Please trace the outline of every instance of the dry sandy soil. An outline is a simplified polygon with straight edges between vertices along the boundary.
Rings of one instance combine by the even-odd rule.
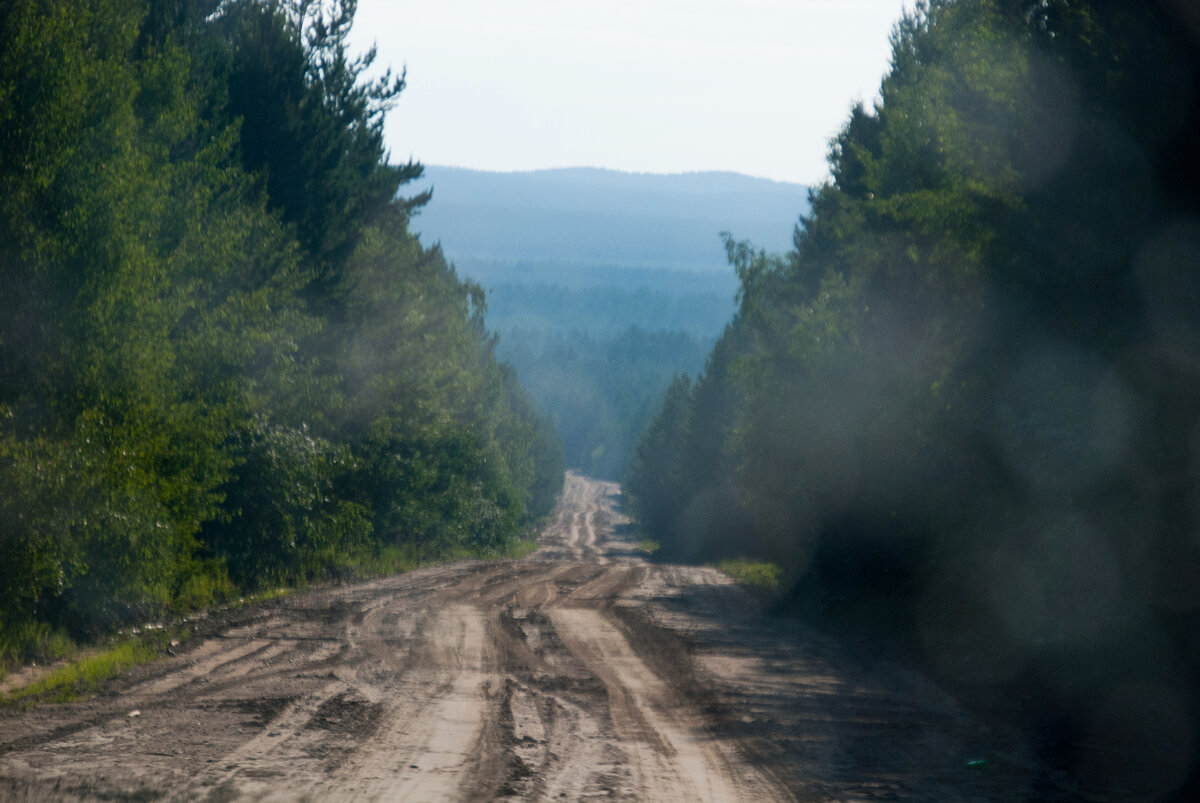
[[[677,800],[1064,799],[1070,796],[1055,776],[1041,769],[1021,744],[971,718],[952,698],[899,660],[845,645],[786,620],[770,618],[730,579],[713,568],[650,565],[638,556],[617,506],[618,487],[570,474],[559,513],[542,535],[542,548],[522,561],[456,563],[367,583],[304,593],[233,614],[209,637],[193,639],[186,653],[139,668],[88,701],[0,713],[0,800],[379,800],[600,799]]]

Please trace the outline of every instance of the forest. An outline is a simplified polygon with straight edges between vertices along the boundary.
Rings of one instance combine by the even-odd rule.
[[[488,327],[498,336],[497,355],[514,366],[529,392],[560,433],[567,466],[591,477],[617,480],[624,474],[630,454],[675,374],[696,373],[734,311],[737,280],[725,262],[720,233],[724,228],[780,249],[787,245],[791,223],[808,206],[805,186],[718,172],[659,175],[581,168],[499,173],[430,165],[422,178],[436,198],[411,221],[425,239],[441,241],[460,272],[488,290]]]
[[[455,261],[461,270],[488,287],[488,327],[498,336],[496,355],[514,367],[536,404],[549,417],[560,437],[567,466],[590,477],[618,480],[626,470],[634,445],[657,411],[657,407],[675,374],[699,372],[710,349],[733,312],[737,280],[729,273],[532,261],[496,262],[468,258]]]
[[[810,191],[786,253],[743,238],[760,230],[720,222],[738,295],[722,332],[722,281],[639,271],[682,266],[628,257],[628,218],[598,219],[581,245],[611,250],[575,271],[581,215],[545,215],[524,233],[547,247],[531,270],[509,252],[463,254],[497,276],[525,275],[496,287],[501,339],[490,329],[489,294],[417,230],[418,212],[438,209],[417,162],[392,163],[382,126],[406,85],[404,72],[371,78],[374,55],[347,52],[356,0],[6,0],[0,6],[0,644],[0,664],[52,658],[57,638],[85,639],[277,586],[384,573],[452,557],[517,555],[532,527],[553,508],[567,465],[623,480],[629,512],[663,561],[771,563],[780,573],[776,610],[901,651],[975,705],[1019,706],[1031,738],[1066,767],[1103,777],[1109,757],[1146,764],[1162,795],[1181,787],[1200,739],[1200,137],[1200,17],[1183,0],[916,0],[894,28],[891,65],[874,102],[856,104],[829,148],[830,180]],[[575,325],[588,308],[610,316],[604,326]]]
[[[393,164],[383,146],[383,122],[405,85],[404,73],[366,79],[375,53],[354,56],[345,47],[357,3],[302,0],[8,0],[0,6],[0,554],[0,660],[32,660],[59,633],[82,639],[276,585],[391,571],[447,557],[519,552],[531,525],[551,509],[562,483],[563,461],[557,435],[507,365],[496,360],[482,287],[459,276],[438,247],[424,247],[408,224],[430,193],[410,190],[423,171],[418,163]]]
[[[738,311],[696,378],[678,377],[636,452],[625,486],[632,513],[669,560],[753,559],[775,563],[783,572],[782,610],[894,645],[971,699],[1023,705],[1030,733],[1065,765],[1102,775],[1113,763],[1142,762],[1156,784],[1147,795],[1179,788],[1200,730],[1200,317],[1200,21],[1189,3],[1091,0],[921,0],[894,28],[891,65],[874,104],[856,104],[829,149],[830,180],[813,190],[789,253],[774,255],[731,237],[727,255],[739,278]]]
[[[657,406],[677,373],[700,370],[714,337],[700,338],[680,330],[642,328],[635,324],[616,333],[596,334],[577,327],[528,329],[516,328],[503,332],[496,353],[515,368],[529,392],[551,420],[561,439],[565,464],[594,478],[617,480],[625,473],[634,446],[657,412]],[[616,319],[581,312],[579,321],[595,320],[604,323]]]

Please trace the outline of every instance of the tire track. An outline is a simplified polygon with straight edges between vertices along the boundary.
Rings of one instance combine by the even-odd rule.
[[[20,799],[315,800],[761,800],[897,798],[1022,799],[1033,777],[1017,750],[990,754],[988,774],[967,769],[952,747],[977,738],[978,728],[945,695],[914,674],[864,669],[830,640],[765,619],[729,578],[712,568],[648,565],[618,533],[625,520],[613,505],[617,487],[568,474],[559,511],[542,532],[540,550],[519,561],[453,563],[365,583],[308,592],[238,616],[229,630],[168,661],[136,670],[91,701],[0,712],[0,794]]]
[[[210,793],[215,790],[217,797],[262,800],[287,799],[280,796],[279,779],[285,775],[281,768],[287,766],[289,784],[315,783],[319,777],[317,770],[297,742],[322,705],[336,695],[346,693],[348,686],[340,681],[335,681],[287,706],[264,731],[222,757],[216,764],[215,768],[199,774],[185,794],[184,798],[199,799],[202,793]]]
[[[429,641],[421,647],[425,655],[418,669],[408,672],[390,692],[396,697],[384,717],[384,723],[376,737],[346,763],[335,783],[318,788],[319,795],[369,800],[423,800],[456,799],[484,726],[484,714],[495,675],[485,668],[484,622],[480,611],[465,605],[453,605],[441,611],[428,629]]]
[[[570,475],[556,521],[543,533],[543,548],[525,560],[440,567],[405,577],[309,595],[282,605],[274,615],[201,643],[166,672],[158,671],[91,716],[48,729],[40,743],[10,739],[0,749],[23,754],[0,763],[0,775],[32,783],[45,778],[48,756],[70,756],[59,778],[84,777],[107,796],[135,795],[232,800],[291,800],[300,790],[313,799],[400,800],[627,797],[661,800],[722,798],[733,792],[735,773],[722,753],[706,747],[698,718],[669,720],[666,712],[677,704],[602,610],[644,586],[649,570],[641,563],[608,561],[612,487]],[[146,715],[131,720],[120,708],[137,704]],[[180,710],[197,732],[176,727]],[[111,788],[100,782],[111,775],[124,779]],[[113,753],[117,745],[142,745],[126,753]]]
[[[640,799],[725,801],[770,799],[774,790],[770,784],[744,770],[733,772],[729,756],[723,755],[699,726],[701,717],[685,708],[662,680],[639,658],[619,629],[606,617],[592,608],[554,608],[549,615],[567,648],[590,668],[606,687],[614,729],[634,768],[635,795]]]

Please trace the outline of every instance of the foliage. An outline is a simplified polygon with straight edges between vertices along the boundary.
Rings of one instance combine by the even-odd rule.
[[[74,652],[75,645],[62,630],[55,630],[44,622],[28,621],[13,626],[9,626],[0,631],[0,678],[12,666],[29,663],[51,663],[66,657]]]
[[[398,196],[421,166],[390,164],[381,144],[384,115],[403,88],[403,76],[365,80],[374,54],[351,58],[344,45],[355,11],[354,1],[66,0],[56,3],[15,0],[0,9],[0,457],[0,625],[6,635],[63,627],[78,638],[172,611],[233,600],[242,590],[356,573],[396,547],[432,557],[513,549],[531,522],[551,509],[562,481],[557,441],[509,370],[497,363],[483,321],[484,295],[408,232],[408,217],[429,195]]]
[[[1196,721],[1200,615],[1197,487],[1197,334],[1198,121],[1200,73],[1187,23],[1169,3],[931,1],[918,3],[894,29],[892,65],[873,109],[856,106],[830,149],[831,180],[812,192],[811,212],[796,227],[794,252],[775,258],[729,240],[729,255],[742,284],[738,313],[694,384],[676,383],[641,442],[627,485],[636,519],[668,557],[711,560],[740,555],[777,563],[796,609],[899,639],[956,684],[1009,684],[1033,702],[1031,716],[1068,752],[1072,740],[1113,738],[1138,715],[1124,708],[1100,725],[1086,701],[1112,701],[1129,682],[1153,684]],[[1146,757],[1178,769],[1177,755]]]
[[[731,559],[722,561],[717,564],[718,568],[738,582],[764,592],[774,593],[779,590],[783,570],[778,566],[772,563],[742,559]]]
[[[608,282],[600,286],[569,287],[572,276],[553,272],[542,265],[540,271],[530,266],[519,281],[494,282],[490,284],[488,309],[490,326],[501,335],[501,350],[505,351],[513,335],[520,337],[534,331],[569,333],[577,331],[592,337],[614,339],[633,329],[649,333],[661,331],[682,332],[709,344],[722,330],[734,311],[732,277],[680,271],[659,271],[667,276],[653,276],[651,271],[615,270],[597,275],[596,281]]]
[[[676,374],[697,368],[703,359],[706,342],[679,331],[647,330],[634,326],[606,337],[589,335],[577,330],[513,330],[505,334],[497,350],[510,362],[562,438],[565,461],[569,467],[595,477],[617,479],[626,470],[634,443],[653,417],[655,404]]]
[[[39,701],[54,702],[69,702],[95,692],[103,682],[124,672],[139,664],[151,662],[158,656],[157,650],[140,639],[127,641],[93,655],[73,660],[48,675],[1,698],[0,703],[17,704],[27,704]]]

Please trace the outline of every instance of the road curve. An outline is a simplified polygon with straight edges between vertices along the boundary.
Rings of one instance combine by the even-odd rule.
[[[20,801],[113,799],[218,800],[607,800],[1042,799],[1056,796],[1019,743],[988,733],[933,685],[899,663],[851,653],[798,625],[766,617],[726,576],[711,568],[651,565],[637,555],[618,505],[618,486],[570,474],[555,519],[544,528],[539,551],[519,561],[457,563],[366,583],[304,593],[242,612],[211,637],[196,640],[185,654],[138,669],[89,701],[0,713],[0,798]],[[972,759],[987,750],[986,773]]]

